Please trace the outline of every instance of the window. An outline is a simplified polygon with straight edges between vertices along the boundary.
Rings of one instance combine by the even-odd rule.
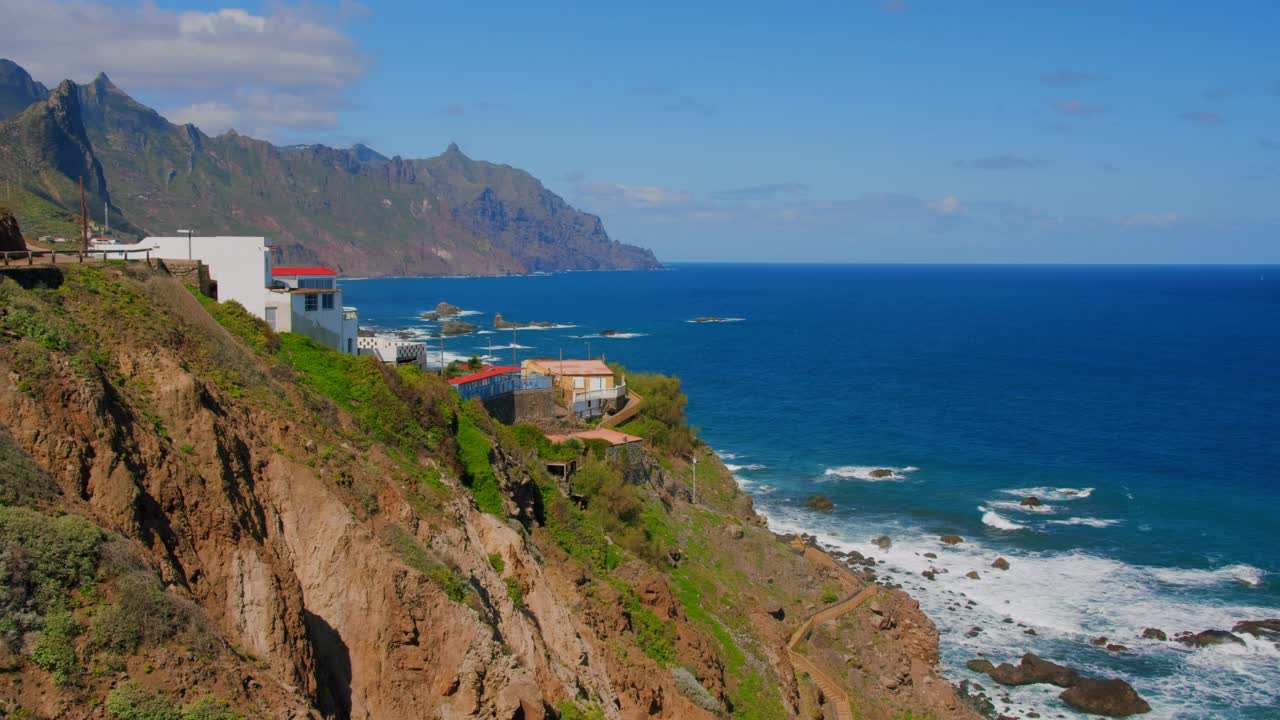
[[[326,294],[322,296],[322,305],[323,309],[328,310],[332,310],[334,307],[334,294]]]
[[[309,312],[315,312],[318,308],[318,296],[314,294],[308,294],[304,296],[304,311]]]
[[[353,347],[353,341],[350,337],[347,340],[347,354],[354,354]]]
[[[329,278],[299,278],[297,287],[305,289],[334,289],[333,279]]]
[[[574,389],[583,389],[585,386],[585,378],[578,376],[573,378],[573,385]]]

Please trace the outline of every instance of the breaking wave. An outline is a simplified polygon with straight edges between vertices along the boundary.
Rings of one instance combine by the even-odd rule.
[[[1072,526],[1084,526],[1098,528],[1102,528],[1114,526],[1119,524],[1123,521],[1114,519],[1103,519],[1084,517],[1069,517],[1071,518],[1056,520],[1049,520],[1049,524]]]
[[[983,512],[982,519],[983,524],[995,529],[1006,531],[1012,531],[1026,529],[1025,525],[1019,524],[1011,521],[990,508],[983,506],[979,506],[979,511]]]
[[[824,470],[824,477],[834,479],[855,479],[870,482],[907,480],[907,474],[915,472],[919,469],[912,466],[898,468],[883,466],[840,466]]]
[[[768,466],[758,463],[754,463],[742,465],[729,463],[725,463],[725,467],[732,473],[736,473],[740,471],[758,471],[767,469]]]
[[[1088,498],[1093,492],[1095,488],[1075,488],[1065,487],[1061,488],[1039,487],[1019,488],[1000,490],[1006,494],[1020,496],[1033,496],[1043,500],[1065,501]]]

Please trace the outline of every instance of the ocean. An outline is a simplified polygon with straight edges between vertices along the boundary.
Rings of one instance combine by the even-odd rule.
[[[550,321],[560,327],[516,332],[517,357],[601,355],[632,368],[675,374],[683,380],[690,420],[753,496],[775,531],[811,531],[832,547],[862,552],[884,562],[877,571],[917,596],[941,631],[941,651],[949,678],[994,684],[963,666],[979,654],[998,663],[1031,651],[1098,676],[1123,676],[1153,704],[1152,718],[1280,718],[1280,650],[1265,640],[1198,650],[1139,638],[1145,627],[1174,632],[1228,629],[1239,620],[1280,616],[1280,267],[763,265],[678,264],[665,271],[576,273],[524,277],[346,280],[345,302],[359,307],[362,327],[430,333],[418,314],[445,300],[473,313],[468,319],[488,329],[495,311],[516,321]],[[487,353],[511,361],[511,331],[447,339],[448,358]],[[1050,685],[1011,689],[997,708],[1068,714]],[[816,492],[835,501],[831,513],[809,511],[803,501]],[[1117,654],[1088,644],[1099,635],[1132,650]],[[887,551],[869,543],[883,533],[893,540]],[[959,534],[964,542],[946,547],[941,534]],[[1018,504],[1028,494],[1044,502],[1034,509]],[[1007,572],[990,567],[997,556],[1009,560]],[[872,476],[876,467],[894,470],[887,479]],[[690,323],[714,315],[727,322]]]

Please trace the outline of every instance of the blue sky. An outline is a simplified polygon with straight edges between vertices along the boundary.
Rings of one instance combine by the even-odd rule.
[[[120,86],[177,121],[193,121],[213,134],[229,127],[282,142],[365,143],[388,155],[430,156],[455,140],[469,156],[525,168],[580,208],[600,214],[613,237],[654,248],[663,259],[921,262],[1280,262],[1280,5],[1270,2],[1124,3],[1065,0],[978,2],[908,0],[770,5],[743,3],[353,3],[323,4],[113,3],[0,0],[0,14],[23,19],[0,31],[0,44],[45,83],[107,71]],[[75,49],[59,48],[57,37],[79,24],[105,40]]]

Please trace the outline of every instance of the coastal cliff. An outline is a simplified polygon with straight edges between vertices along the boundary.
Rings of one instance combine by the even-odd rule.
[[[677,383],[669,403],[647,403],[647,471],[641,484],[625,483],[613,467],[591,458],[567,488],[544,471],[549,446],[534,429],[497,424],[435,377],[331,352],[294,335],[276,335],[241,308],[201,298],[161,270],[132,265],[64,267],[23,288],[21,270],[0,277],[0,561],[5,621],[0,627],[0,712],[24,717],[523,718],[826,718],[977,717],[939,674],[936,631],[911,598],[841,564],[803,539],[775,537],[719,460],[685,428]],[[690,483],[693,457],[699,459],[696,497]]]

